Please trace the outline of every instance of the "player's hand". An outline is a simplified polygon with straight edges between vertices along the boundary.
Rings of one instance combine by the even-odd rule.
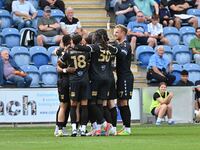
[[[70,73],[74,73],[76,70],[76,68],[72,67],[68,67],[64,69],[66,69],[66,72]]]

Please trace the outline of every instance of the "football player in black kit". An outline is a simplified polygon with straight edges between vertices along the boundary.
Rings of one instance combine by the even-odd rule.
[[[54,131],[55,136],[65,136],[67,135],[65,127],[66,127],[67,122],[69,114],[70,108],[69,88],[69,78],[68,74],[69,72],[73,72],[75,71],[74,68],[68,67],[68,66],[66,63],[65,65],[57,66],[58,76],[58,80],[57,82],[59,99],[60,103],[56,116],[56,126],[55,133]],[[64,35],[60,44],[59,48],[54,51],[54,54],[60,57],[64,54],[64,52],[68,50],[71,44],[71,37],[68,35]]]
[[[98,29],[100,30],[95,31],[92,36],[92,44],[88,46],[91,47],[89,51],[91,52],[91,59],[89,72],[91,85],[91,91],[92,97],[90,101],[89,102],[89,111],[93,117],[94,118],[96,118],[97,125],[95,129],[96,130],[93,130],[91,134],[89,133],[88,135],[94,135],[98,136],[101,135],[101,131],[105,131],[105,135],[108,135],[110,130],[112,129],[112,125],[106,121],[104,117],[103,102],[108,100],[109,98],[109,92],[111,85],[111,79],[110,79],[112,71],[111,66],[110,59],[112,54],[116,54],[119,50],[117,48],[109,44],[108,43],[108,38],[106,30],[102,29]]]
[[[114,35],[116,39],[117,44],[119,45],[121,49],[119,53],[117,53],[116,58],[116,63],[117,83],[117,89],[118,105],[122,119],[124,127],[116,134],[121,135],[130,135],[131,133],[131,113],[129,105],[129,99],[131,99],[132,95],[133,88],[133,84],[134,78],[130,68],[131,66],[131,47],[129,43],[126,39],[127,32],[127,28],[125,26],[121,25],[117,25],[114,29]]]
[[[81,136],[85,136],[86,134],[86,127],[88,119],[88,110],[87,106],[88,100],[90,97],[90,92],[89,77],[88,73],[89,65],[89,60],[90,56],[88,52],[81,51],[71,48],[58,60],[59,64],[67,64],[71,67],[73,67],[77,70],[73,73],[69,74],[70,93],[71,107],[70,113],[72,129],[72,135],[70,136],[76,136],[77,134],[76,121],[76,109],[78,102],[80,102],[81,116],[80,124],[81,126],[80,131]],[[73,44],[76,45],[80,43],[82,39],[81,35],[76,34],[72,36],[72,38]]]

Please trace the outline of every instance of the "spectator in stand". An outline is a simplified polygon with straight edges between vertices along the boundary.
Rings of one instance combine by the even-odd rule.
[[[32,20],[37,16],[37,12],[33,5],[29,2],[24,0],[16,0],[18,1],[13,1],[12,5],[12,9],[14,25],[17,26],[18,30],[20,30],[25,27],[31,27],[32,25]]]
[[[135,47],[136,49],[136,44],[138,43],[142,45],[148,45],[152,47],[155,46],[156,42],[156,39],[151,37],[150,36],[148,33],[148,28],[146,23],[145,22],[145,18],[143,12],[139,11],[136,16],[136,21],[129,22],[128,27],[127,25],[128,30],[128,34],[129,38],[131,41],[131,47],[132,53],[134,56]]]
[[[116,17],[116,24],[118,24],[127,25],[130,21],[134,21],[135,20],[135,16],[138,11],[138,9],[133,1],[134,0],[118,0],[115,5],[114,10]]]
[[[74,11],[72,7],[67,7],[65,11],[65,15],[66,13],[65,17],[64,17],[60,20],[61,30],[64,35],[75,33],[77,33],[81,35],[82,35],[86,34],[86,30],[83,30],[80,23],[79,19],[74,17]]]
[[[163,26],[159,23],[159,19],[158,16],[154,15],[153,17],[152,15],[152,22],[148,24],[148,32],[150,33],[150,37],[155,38],[157,41],[158,46],[159,45],[163,45],[161,44],[165,45],[169,44],[169,43],[168,39],[163,36]]]
[[[190,15],[187,15],[187,10],[192,7],[188,4],[190,3],[184,0],[172,0],[168,2],[169,6],[169,9],[172,17],[173,15],[175,19],[174,18],[175,27],[179,28],[178,29],[182,26],[180,25],[187,24],[185,25],[190,24],[195,28],[199,27],[198,26],[198,21],[197,17],[194,17]]]
[[[167,83],[168,86],[172,85],[176,78],[175,76],[171,74],[172,68],[172,64],[164,55],[164,50],[163,46],[158,46],[156,52],[150,58],[149,63],[147,67],[147,80],[151,80],[154,79],[159,82],[163,82]]]
[[[195,120],[196,122],[200,122],[200,80],[199,80],[195,82],[195,87],[196,85],[195,90]]]
[[[154,14],[158,16],[159,14],[159,5],[153,0],[134,0],[135,3],[139,10],[143,12],[147,20],[150,20],[152,15]],[[153,7],[154,9],[151,8]]]
[[[161,1],[160,5],[159,6],[159,12],[160,22],[164,27],[167,26],[173,26],[174,22],[172,18],[171,19],[171,15],[168,9],[168,8],[165,7],[164,2]]]
[[[0,54],[0,84],[1,86],[5,84],[7,80],[8,81],[9,81],[16,85],[19,89],[20,88],[30,87],[31,81],[32,83],[32,78],[30,77],[24,72],[21,69],[9,55],[9,54],[8,50],[2,50]]]
[[[181,74],[181,78],[176,85],[179,86],[194,86],[194,83],[192,81],[188,80],[188,71],[186,70],[182,70]]]
[[[193,57],[195,61],[195,63],[200,65],[200,27],[196,28],[196,37],[190,41],[190,43],[189,47],[192,49]]]
[[[5,9],[9,11],[10,12],[12,12],[12,2],[15,0],[5,0],[4,3],[4,5]]]
[[[172,119],[172,107],[171,102],[173,97],[173,93],[168,91],[167,90],[167,86],[165,82],[161,82],[159,85],[158,89],[153,95],[152,102],[150,108],[151,114],[157,117],[156,124],[157,125],[161,125],[162,120],[167,114],[168,120],[168,124],[173,126],[174,122]]]
[[[45,6],[48,6],[52,8],[53,9],[59,9],[64,12],[62,13],[65,13],[65,5],[63,1],[61,0],[39,0],[39,6],[42,10],[43,8],[44,10]]]
[[[48,6],[47,5],[44,9],[44,12],[43,17],[39,18],[38,23],[38,30],[37,43],[39,46],[43,46],[45,44],[49,44],[49,43],[53,44],[53,43],[57,44],[60,43],[61,39],[62,39],[62,35],[60,35],[60,25],[56,20],[55,18],[51,17],[51,8]]]

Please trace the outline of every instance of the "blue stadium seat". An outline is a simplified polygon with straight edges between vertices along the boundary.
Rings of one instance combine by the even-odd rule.
[[[164,55],[171,63],[173,60],[173,52],[170,46],[166,45],[161,45],[163,46],[165,51]],[[156,50],[158,46],[157,46],[153,49],[155,49],[155,52]]]
[[[57,64],[58,56],[57,56],[51,53],[55,50],[55,49],[59,47],[60,46],[52,46],[48,48],[49,55],[50,59],[50,61],[55,67]]]
[[[38,28],[37,25],[38,19],[42,17],[44,12],[44,11],[39,9],[38,11],[37,9],[37,16],[33,21],[32,27],[33,26],[36,30]]]
[[[192,55],[190,51],[189,50],[188,46],[182,45],[177,45],[173,47],[172,50],[174,54],[174,60],[179,64],[183,64],[181,65],[188,63],[190,63],[192,58]]]
[[[18,66],[29,65],[30,61],[30,54],[27,48],[22,46],[15,46],[17,47],[13,47],[11,50],[11,54],[13,58],[17,64]]]
[[[39,70],[41,78],[42,83],[42,87],[56,87],[57,85],[57,74],[56,67],[51,65],[42,65],[44,66],[40,66]]]
[[[0,45],[2,45],[4,43],[3,38],[3,36],[0,32]]]
[[[184,63],[183,68],[189,72],[189,80],[193,82],[194,83],[198,80],[200,80],[200,66],[198,64],[190,63],[189,64],[185,64]]]
[[[19,46],[20,40],[20,35],[19,31],[15,28],[5,28],[2,30],[2,34],[4,38],[5,45],[10,48],[14,47],[15,46]]]
[[[37,41],[37,30],[35,28],[31,28],[25,27],[27,28],[22,28],[20,31],[20,37],[23,31],[24,33],[24,30],[28,29],[34,32],[35,33],[34,42],[36,45]]]
[[[176,78],[175,82],[174,80],[174,86],[181,78],[181,72],[183,69],[182,65],[176,64],[174,64],[172,65],[173,69],[172,73]]]
[[[140,64],[138,64],[142,67],[147,67],[147,66],[149,62],[150,57],[155,53],[153,52],[155,52],[153,48],[149,46],[144,45],[142,46],[138,46],[136,49],[136,58],[138,62],[139,60]]]
[[[0,46],[0,52],[5,49],[9,51],[10,54],[10,49],[8,47]]]
[[[38,67],[38,68],[43,65],[47,65],[49,61],[49,56],[47,51],[46,48],[45,48],[41,46],[33,46],[35,47],[31,47],[30,50],[31,61],[35,64],[34,65]]]
[[[188,9],[187,12],[188,15],[193,15],[197,17],[198,19],[198,25],[200,28],[200,10],[198,9]]]
[[[184,26],[186,27],[181,27],[180,30],[181,39],[184,45],[189,46],[191,39],[193,39],[195,36],[195,28],[188,26]]]
[[[2,29],[6,28],[11,27],[12,23],[12,17],[9,11],[1,9],[0,12],[0,21],[1,19],[0,29]]]
[[[27,73],[28,73],[28,74],[32,79],[32,81],[30,87],[40,87],[40,75],[39,71],[37,67],[33,65],[24,65],[26,66],[21,66],[21,69]]]
[[[163,29],[163,33],[165,37],[169,40],[169,45],[171,46],[178,45],[180,42],[180,34],[177,28],[173,27],[164,27]]]
[[[57,22],[61,22],[60,21],[65,15],[61,10],[57,9],[52,9],[51,12],[51,16],[55,18],[57,21]]]

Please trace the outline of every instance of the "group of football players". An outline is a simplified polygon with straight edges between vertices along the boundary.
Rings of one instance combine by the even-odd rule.
[[[123,135],[131,135],[131,114],[129,106],[129,100],[132,97],[133,83],[134,78],[130,68],[131,66],[131,48],[128,41],[126,40],[127,28],[122,25],[116,25],[114,31],[115,41],[109,41],[107,31],[103,29],[99,29],[94,32],[92,32],[85,38],[78,34],[63,36],[60,46],[54,53],[58,56],[57,70],[58,72],[58,90],[60,103],[56,117],[56,123],[55,136],[66,136],[66,126],[69,115],[71,119],[71,125],[72,129],[71,136],[75,136],[80,135],[80,136]],[[117,121],[117,110],[116,106],[118,107],[123,123],[123,127],[118,133],[116,129]],[[92,127],[90,131],[87,132],[87,125],[89,121]],[[114,76],[114,72],[116,73],[116,77]]]

